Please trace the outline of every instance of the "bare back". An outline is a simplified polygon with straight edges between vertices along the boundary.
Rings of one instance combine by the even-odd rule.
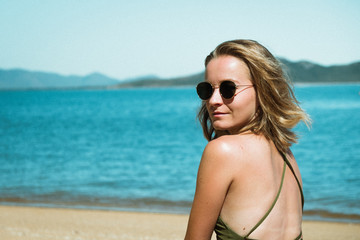
[[[272,142],[267,140],[265,137],[251,134],[225,136],[221,141],[227,142],[228,146],[232,148],[234,159],[224,159],[224,161],[231,161],[233,168],[231,172],[233,179],[228,189],[220,214],[221,219],[235,232],[242,236],[246,235],[259,221],[268,210],[274,201],[280,186],[284,164],[284,160]],[[301,231],[302,207],[301,194],[295,178],[289,167],[286,166],[283,184],[279,197],[270,213],[257,229],[249,237],[259,239],[292,239],[299,235]],[[299,169],[293,155],[289,151],[287,158],[292,166],[299,181],[301,181]]]

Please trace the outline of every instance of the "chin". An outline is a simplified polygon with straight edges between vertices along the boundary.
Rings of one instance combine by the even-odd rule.
[[[214,125],[213,126],[216,131],[221,131],[231,133],[229,132],[237,133],[235,132],[240,132],[240,130],[244,127],[242,126],[237,126],[222,124],[217,124],[216,122],[212,124]]]
[[[213,126],[216,131],[226,131],[230,129],[232,127],[228,126],[227,126],[223,124],[218,123],[214,122],[216,123],[213,123]]]

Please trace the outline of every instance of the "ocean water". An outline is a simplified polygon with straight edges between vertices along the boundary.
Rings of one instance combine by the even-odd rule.
[[[206,144],[201,128],[195,117],[200,103],[193,88],[163,88],[161,89],[138,89],[79,91],[6,91],[0,93],[0,204],[60,207],[93,208],[123,210],[185,213],[189,212],[195,189],[196,174],[202,151]],[[360,221],[360,84],[347,85],[296,85],[295,93],[302,105],[312,117],[313,123],[310,131],[302,124],[295,128],[301,136],[298,144],[291,147],[299,164],[303,179],[305,199],[305,217],[312,219],[333,219],[347,221]]]

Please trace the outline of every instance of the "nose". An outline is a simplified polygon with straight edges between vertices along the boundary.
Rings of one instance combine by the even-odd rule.
[[[213,93],[209,100],[209,104],[212,105],[221,105],[223,101],[222,97],[220,93],[219,88],[215,88]]]

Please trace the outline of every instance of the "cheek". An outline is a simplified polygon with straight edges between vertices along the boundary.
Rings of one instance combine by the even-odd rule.
[[[255,95],[251,94],[250,96],[244,96],[244,98],[235,106],[233,108],[235,115],[236,118],[240,118],[243,120],[251,120],[255,114],[258,106]]]

